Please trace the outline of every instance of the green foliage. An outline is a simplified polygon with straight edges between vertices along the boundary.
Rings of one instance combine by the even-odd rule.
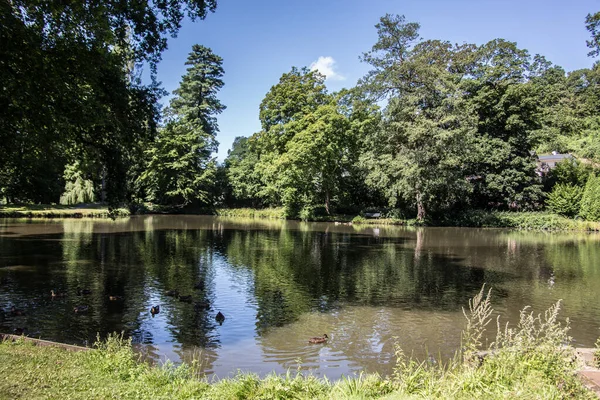
[[[215,138],[218,128],[215,115],[226,109],[215,96],[223,86],[222,77],[224,73],[221,58],[213,54],[211,50],[199,45],[194,45],[186,63],[189,67],[167,110],[167,114],[170,118],[165,127],[161,129],[154,145],[146,152],[149,160],[147,168],[138,180],[147,193],[147,200],[162,204],[184,206],[193,202],[210,203],[210,196],[216,177],[216,162],[212,155],[218,145]]]
[[[600,12],[595,12],[597,13],[587,15],[585,20],[586,24],[586,29],[591,33],[592,39],[586,42],[587,46],[592,50],[588,54],[588,56],[595,57],[600,55]]]
[[[336,205],[355,204],[360,198],[354,194],[360,191],[365,198],[363,171],[357,165],[361,139],[371,132],[378,117],[377,107],[368,104],[346,91],[333,95],[328,94],[324,85],[324,76],[315,71],[294,68],[282,76],[278,84],[272,87],[261,104],[261,118],[262,130],[247,139],[238,137],[226,161],[225,166],[233,194],[241,204],[283,206],[289,218],[308,218],[310,209],[324,205],[327,214],[331,214]]]
[[[352,219],[352,223],[355,224],[359,224],[364,223],[368,220],[367,219],[359,215],[357,215]]]
[[[25,218],[105,218],[126,217],[130,216],[130,211],[126,208],[110,208],[106,206],[98,205],[85,205],[85,207],[76,206],[52,205],[42,205],[0,205],[0,217]]]
[[[517,48],[516,43],[498,39],[481,46],[474,53],[471,78],[463,80],[462,85],[472,106],[477,113],[478,123],[476,159],[472,162],[470,175],[474,177],[474,205],[483,208],[493,207],[517,209],[521,210],[534,208],[540,204],[543,197],[542,188],[535,173],[536,161],[533,151],[537,145],[538,131],[541,126],[538,118],[539,110],[539,102],[537,88],[528,78],[540,73],[534,67],[539,64],[532,62],[528,51]]]
[[[552,191],[548,196],[546,203],[550,210],[557,214],[569,217],[574,217],[579,213],[583,192],[583,188],[569,184],[556,184]]]
[[[137,176],[144,149],[154,136],[158,117],[158,97],[162,92],[156,84],[141,84],[140,66],[149,64],[153,78],[167,38],[176,34],[184,17],[203,18],[217,6],[215,0],[123,1],[108,3],[93,1],[64,2],[16,1],[2,2],[0,6],[0,60],[0,77],[3,87],[0,99],[0,192],[11,202],[58,202],[63,186],[61,179],[65,166],[69,161],[82,156],[106,168],[108,201],[115,203],[126,198],[131,187],[132,176]]]
[[[375,68],[363,80],[365,91],[375,97],[391,96],[380,129],[368,138],[367,149],[362,155],[361,162],[368,171],[367,182],[383,191],[387,198],[390,206],[396,206],[401,198],[416,206],[418,220],[424,220],[429,210],[443,210],[466,200],[471,187],[465,178],[466,172],[465,167],[474,149],[474,137],[476,122],[472,117],[473,111],[462,95],[462,91],[457,84],[459,78],[453,72],[460,62],[458,57],[450,50],[450,44],[437,41],[427,41],[416,44],[418,24],[405,23],[403,17],[385,15],[377,26],[379,39],[370,52],[362,58]]]
[[[600,176],[596,176],[595,174],[591,174],[589,177],[581,200],[580,215],[584,218],[590,221],[600,221]]]
[[[66,205],[70,205],[84,203],[94,203],[94,189],[92,181],[84,178],[78,162],[66,166],[64,174],[65,186],[65,190],[60,199],[60,204]]]
[[[600,224],[594,222],[571,219],[560,215],[542,212],[508,212],[477,210],[469,210],[456,213],[448,213],[432,222],[434,226],[484,227],[497,228],[511,228],[527,230],[544,230],[557,231],[562,230],[585,231],[600,231]]]
[[[221,208],[216,210],[218,216],[232,217],[251,218],[283,219],[285,218],[285,213],[283,208],[267,208],[263,209],[241,208],[235,208],[229,209],[225,208]]]
[[[256,206],[258,202],[259,193],[261,188],[260,172],[256,167],[259,158],[257,153],[250,148],[249,138],[243,137],[236,137],[225,161],[224,166],[228,183],[231,188],[232,196],[234,200],[229,202],[238,205],[243,205],[249,203]]]
[[[581,187],[584,187],[587,181],[589,176],[593,171],[593,167],[589,164],[583,163],[575,159],[566,159],[557,164],[550,172],[551,179],[552,179],[558,184],[568,184]]]

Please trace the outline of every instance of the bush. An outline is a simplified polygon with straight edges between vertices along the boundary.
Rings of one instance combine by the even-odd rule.
[[[584,218],[591,221],[600,221],[600,177],[598,177],[593,173],[588,179],[581,202],[580,215]]]
[[[358,224],[363,223],[367,220],[363,217],[359,215],[357,215],[352,219],[352,223]]]
[[[584,192],[582,187],[576,186],[568,183],[566,184],[557,184],[549,195],[546,202],[549,209],[557,214],[572,217],[576,216],[579,212],[582,198]]]
[[[557,184],[570,184],[583,187],[586,183],[588,177],[593,170],[592,165],[581,163],[580,161],[573,159],[566,159],[556,164],[555,168],[550,171],[550,177]]]
[[[298,214],[299,218],[304,221],[313,220],[314,220],[316,215],[315,212],[315,207],[307,205],[304,205],[300,210]]]

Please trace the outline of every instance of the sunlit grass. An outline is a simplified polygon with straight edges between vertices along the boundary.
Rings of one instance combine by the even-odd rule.
[[[126,208],[118,208],[113,210],[109,210],[108,206],[97,204],[88,204],[80,206],[75,205],[71,206],[64,205],[30,204],[26,205],[0,205],[0,217],[25,218],[101,218],[122,217],[129,216],[131,212]]]

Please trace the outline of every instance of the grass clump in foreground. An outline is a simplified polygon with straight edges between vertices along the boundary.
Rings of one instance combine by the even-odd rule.
[[[467,326],[463,334],[463,350],[444,366],[406,358],[399,346],[396,352],[397,360],[393,375],[387,378],[376,375],[363,375],[334,382],[289,372],[286,376],[272,375],[262,379],[254,375],[246,374],[212,383],[196,377],[195,365],[153,367],[139,362],[129,343],[114,335],[98,345],[96,350],[85,352],[69,352],[56,348],[35,346],[22,341],[0,343],[0,398],[44,398],[97,399],[115,398],[126,399],[190,399],[194,398],[221,399],[327,399],[350,398],[442,398],[446,399],[499,398],[596,398],[593,393],[585,389],[574,373],[576,367],[572,348],[564,345],[570,341],[568,334],[568,320],[564,326],[558,320],[559,302],[542,315],[535,315],[524,308],[517,327],[501,326],[498,319],[498,335],[483,358],[479,352],[486,327],[490,323],[492,312],[489,297],[483,290],[471,302],[467,316]]]

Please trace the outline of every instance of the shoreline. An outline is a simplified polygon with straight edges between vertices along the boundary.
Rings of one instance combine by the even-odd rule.
[[[414,219],[384,218],[366,218],[360,215],[335,214],[330,216],[321,216],[309,219],[303,222],[320,222],[349,225],[447,227],[484,228],[500,228],[520,230],[549,231],[594,232],[600,232],[600,222],[589,221],[567,218],[559,215],[541,211],[533,212],[521,212],[474,210],[470,210],[447,216],[436,220],[420,223]],[[42,205],[18,205],[12,206],[0,205],[0,218],[33,219],[59,219],[68,218],[79,219],[83,218],[104,219],[126,218],[133,215],[211,215],[221,217],[272,220],[287,220],[283,208],[274,208],[258,209],[246,208],[216,209],[211,214],[205,210],[189,210],[183,213],[178,213],[150,211],[133,214],[126,208],[122,207],[109,211],[108,206],[98,205],[72,206]]]

